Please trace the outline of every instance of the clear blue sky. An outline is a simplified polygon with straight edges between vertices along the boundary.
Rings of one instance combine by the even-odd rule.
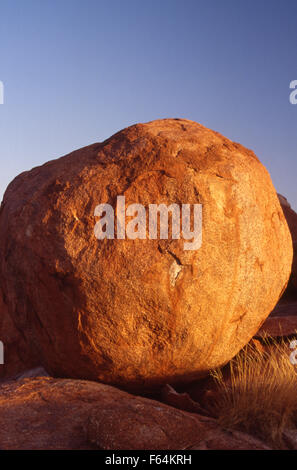
[[[180,117],[195,120],[254,150],[270,172],[277,190],[286,196],[297,210],[297,106],[289,103],[289,83],[297,78],[297,0],[0,0],[0,79],[5,84],[5,104],[0,106],[0,199],[9,182],[19,173],[83,146],[103,140],[122,128],[135,123],[168,117]]]

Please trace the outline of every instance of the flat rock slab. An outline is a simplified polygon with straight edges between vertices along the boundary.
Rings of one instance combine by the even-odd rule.
[[[258,338],[262,338],[267,336],[276,337],[284,337],[293,335],[297,333],[297,316],[274,316],[266,319],[266,320],[258,332],[255,337]]]
[[[271,313],[270,316],[278,316],[276,317],[283,316],[296,316],[297,318],[297,299],[296,301],[288,302],[284,302],[278,303],[274,309]]]
[[[48,377],[38,377],[9,382],[0,386],[0,449],[6,450],[17,449],[103,449],[107,450],[178,449],[207,449],[211,448],[226,449],[269,449],[266,445],[254,438],[238,432],[228,431],[219,427],[215,420],[179,410],[150,399],[134,396],[110,386],[83,380],[55,379]]]

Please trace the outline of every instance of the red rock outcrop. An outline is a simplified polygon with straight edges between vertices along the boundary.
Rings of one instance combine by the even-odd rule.
[[[227,362],[248,342],[274,307],[287,284],[292,262],[292,245],[290,233],[269,175],[253,152],[192,121],[176,119],[166,119],[128,127],[102,143],[92,145],[19,175],[8,187],[1,207],[0,222],[0,284],[5,296],[10,316],[27,343],[37,349],[40,364],[50,373],[55,376],[93,379],[131,389],[151,388],[160,384],[190,381]],[[146,209],[149,204],[203,204],[203,242],[200,250],[184,250],[184,239],[97,239],[94,234],[94,208],[101,203],[108,203],[115,207],[118,195],[125,195],[127,205],[140,202]]]
[[[224,430],[212,419],[181,411],[153,400],[133,396],[110,386],[88,381],[45,378],[37,378],[8,383],[0,387],[0,450],[84,449],[122,450],[165,449],[211,448],[226,449],[268,449],[266,445],[251,436],[235,431]]]
[[[291,277],[290,282],[294,287],[297,291],[297,215],[285,197],[279,194],[279,199],[290,230],[292,238],[293,243],[294,255],[293,260]]]

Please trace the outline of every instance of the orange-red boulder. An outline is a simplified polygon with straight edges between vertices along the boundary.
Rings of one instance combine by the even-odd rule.
[[[11,318],[27,343],[37,349],[40,362],[48,372],[57,376],[93,379],[133,389],[150,388],[160,384],[190,381],[227,362],[251,339],[273,308],[287,285],[292,261],[292,243],[288,228],[269,174],[252,151],[192,121],[176,119],[166,119],[128,127],[102,143],[94,144],[21,174],[8,187],[1,207],[0,222],[0,282]],[[109,203],[115,208],[118,195],[126,196],[126,206],[139,202],[146,208],[151,204],[202,204],[203,228],[201,249],[185,250],[184,239],[112,239],[98,240],[94,234],[94,209],[99,203]]]

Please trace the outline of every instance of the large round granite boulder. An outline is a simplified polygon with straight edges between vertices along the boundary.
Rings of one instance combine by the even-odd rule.
[[[47,371],[55,376],[92,379],[136,390],[150,389],[159,384],[190,381],[227,362],[251,339],[274,307],[287,284],[292,264],[292,241],[278,198],[267,171],[252,151],[195,122],[181,119],[166,119],[132,126],[121,131],[102,143],[94,144],[21,174],[8,186],[1,208],[0,221],[0,283],[6,307],[15,326]],[[193,244],[184,237],[174,238],[169,230],[168,239],[149,238],[148,220],[149,206],[154,204],[175,205],[189,204],[192,211],[191,222],[199,227],[202,206],[202,246],[198,234]],[[97,239],[105,228],[111,234],[111,218],[104,227],[102,222],[107,215],[98,209],[99,204],[108,203],[115,209],[119,199],[127,207],[134,203],[143,204],[145,214],[139,225],[134,224],[134,229],[142,238],[130,239],[123,231],[124,224],[115,231],[114,238]],[[130,208],[125,223],[130,222],[130,238],[134,219]],[[5,343],[5,338],[0,330],[0,339]]]

